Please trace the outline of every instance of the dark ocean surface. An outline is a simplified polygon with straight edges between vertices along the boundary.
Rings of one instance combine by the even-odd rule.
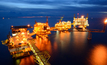
[[[87,40],[88,32],[63,32],[61,33],[57,31],[58,32],[52,32],[52,34],[50,34],[47,42],[43,41],[43,43],[40,43],[39,40],[37,44],[36,42],[36,46],[42,51],[47,50],[51,56],[51,59],[50,57],[49,61],[51,64],[52,65],[107,65],[107,26],[106,29],[105,33],[92,33],[92,38],[91,40]],[[11,29],[10,29],[11,25],[15,26],[24,25],[30,24],[32,27],[35,23],[35,19],[38,22],[46,22],[46,18],[19,18],[15,17],[17,18],[13,18],[7,19],[9,18],[1,19],[0,20],[0,41],[3,40],[7,39],[7,35],[10,31],[11,34]],[[2,45],[1,41],[0,43],[0,65],[37,65],[34,61],[32,57],[33,56],[26,57],[21,59],[13,60],[12,57],[9,52],[7,46]],[[89,18],[89,27],[86,28],[91,29],[98,29],[102,30],[103,28],[104,22],[104,18]],[[60,18],[49,17],[49,26],[52,27],[58,22]],[[66,16],[63,20],[65,21],[70,20],[72,22],[73,22],[73,18],[67,17]],[[33,30],[33,29],[29,29],[31,33]]]

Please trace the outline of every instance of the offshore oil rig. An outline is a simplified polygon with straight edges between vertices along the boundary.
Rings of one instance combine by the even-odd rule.
[[[73,25],[74,29],[78,24],[80,26],[78,27],[87,28],[85,27],[89,26],[88,21],[88,13],[87,16],[85,19],[83,15],[82,14],[81,18],[77,18],[79,17],[75,18],[75,13],[74,15]]]
[[[70,22],[72,21],[68,21],[66,22],[61,20],[63,19],[60,19],[58,23],[55,24],[55,27],[50,27],[48,23],[48,18],[47,16],[46,23],[39,23],[35,21],[34,27],[30,26],[31,25],[23,26],[11,26],[12,34],[12,35],[11,37],[9,32],[9,35],[7,37],[9,38],[3,41],[1,41],[3,45],[9,46],[8,47],[8,49],[10,53],[13,57],[13,58],[17,58],[27,56],[29,56],[31,51],[32,52],[33,52],[32,58],[33,56],[34,60],[34,61],[40,65],[50,65],[50,63],[48,61],[50,57],[49,53],[45,51],[46,52],[42,52],[36,47],[35,43],[36,45],[36,40],[38,39],[42,40],[40,39],[47,39],[48,35],[51,34],[51,31],[65,31],[76,32],[72,29],[82,29],[81,32],[84,31],[84,29],[86,29],[87,26],[89,26],[88,21],[88,14],[86,18],[83,17],[85,16],[81,16],[81,18],[75,18],[75,14],[74,17],[73,23]],[[105,26],[106,28],[107,19],[104,24],[104,29],[100,31],[101,30],[85,30],[87,32],[89,32],[88,39],[91,39],[91,32],[105,32]],[[34,28],[33,32],[31,34],[28,29],[29,28]],[[36,39],[31,36],[36,35]],[[73,27],[71,30],[71,25],[73,25]],[[80,27],[75,27],[78,26]]]

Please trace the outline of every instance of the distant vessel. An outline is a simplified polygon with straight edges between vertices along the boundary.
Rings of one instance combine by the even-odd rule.
[[[4,20],[4,17],[3,18]]]

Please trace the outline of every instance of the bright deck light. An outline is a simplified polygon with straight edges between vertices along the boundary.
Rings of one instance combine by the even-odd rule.
[[[13,26],[14,25],[10,26],[13,27]]]
[[[83,14],[81,17],[82,18],[84,18]]]
[[[107,23],[107,19],[106,18],[105,23]]]
[[[22,32],[21,35],[22,33],[22,35],[26,33]]]
[[[31,25],[28,24],[27,26],[29,27]]]

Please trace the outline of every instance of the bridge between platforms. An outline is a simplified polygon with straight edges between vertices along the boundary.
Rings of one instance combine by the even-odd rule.
[[[39,51],[39,50],[35,45],[35,40],[34,39],[30,39],[29,41],[28,39],[28,43],[31,49],[34,54],[33,57],[35,62],[40,65],[50,65],[50,63],[48,61],[50,57],[50,55],[46,52],[42,53],[44,52]]]

